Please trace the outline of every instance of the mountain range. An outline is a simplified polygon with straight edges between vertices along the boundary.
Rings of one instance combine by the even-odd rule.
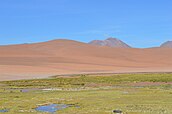
[[[168,44],[167,49],[164,43],[163,47],[149,48],[144,49],[132,48],[128,45],[119,40],[111,38],[108,38],[103,44],[99,43],[84,43],[76,41],[70,40],[61,39],[44,42],[29,44],[8,45],[4,46],[0,46],[0,80],[11,80],[22,79],[43,78],[55,75],[81,74],[86,73],[116,73],[137,72],[172,72],[172,48],[169,48],[170,42],[166,44]],[[118,46],[114,46],[112,42],[113,42]]]
[[[109,37],[111,38],[108,38],[104,40],[94,40],[89,42],[88,44],[94,45],[97,46],[105,46],[109,47],[122,48],[133,48],[124,42],[116,38]],[[172,41],[168,41],[160,45],[160,47],[167,48],[172,48]]]

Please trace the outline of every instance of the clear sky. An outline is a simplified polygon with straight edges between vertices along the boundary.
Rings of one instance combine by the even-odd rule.
[[[172,40],[172,0],[0,0],[0,45],[26,43],[45,41],[60,38],[65,38],[84,42],[88,42],[95,39],[104,39],[108,37],[115,37],[120,39],[134,47],[150,47],[157,46],[164,42],[168,40]]]

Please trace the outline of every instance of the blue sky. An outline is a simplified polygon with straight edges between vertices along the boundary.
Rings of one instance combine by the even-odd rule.
[[[65,38],[84,42],[88,42],[95,39],[104,39],[108,37],[115,37],[120,39],[132,46],[141,48],[157,46],[164,42],[168,40],[172,40],[172,0],[0,0],[0,45],[26,43],[45,41],[60,38]]]

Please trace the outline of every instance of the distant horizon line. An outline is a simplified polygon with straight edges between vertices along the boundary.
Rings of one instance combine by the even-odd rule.
[[[53,41],[60,40],[65,40],[78,42],[88,44],[90,44],[88,43],[94,41],[98,40],[96,41],[104,41],[110,38],[116,39],[121,41],[127,44],[129,44],[120,39],[115,37],[108,37],[106,38],[102,40],[99,39],[91,40],[88,42],[80,41],[81,40],[75,40],[67,38],[54,38],[50,40],[41,41],[33,42],[18,43],[9,44],[5,44],[1,45],[0,43],[0,46],[5,46],[16,45],[31,44],[41,43]],[[140,48],[142,47],[135,47],[130,45],[132,49],[133,48],[143,49],[150,48],[157,48],[163,46],[161,45],[168,42],[172,42],[172,40],[168,40],[164,42],[162,42],[159,46],[145,47]]]

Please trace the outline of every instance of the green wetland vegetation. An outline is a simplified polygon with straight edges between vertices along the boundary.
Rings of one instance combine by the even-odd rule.
[[[35,110],[37,107],[52,104],[65,104],[71,106],[64,109],[56,111],[55,114],[115,114],[112,110],[121,110],[125,114],[172,114],[172,74],[168,74],[164,73],[160,74],[156,74],[116,74],[112,75],[110,74],[105,76],[93,75],[80,75],[63,77],[57,76],[47,79],[20,80],[14,81],[4,81],[0,82],[0,110],[4,110],[9,112],[0,112],[0,113],[11,114],[50,114],[47,112],[42,112]]]

